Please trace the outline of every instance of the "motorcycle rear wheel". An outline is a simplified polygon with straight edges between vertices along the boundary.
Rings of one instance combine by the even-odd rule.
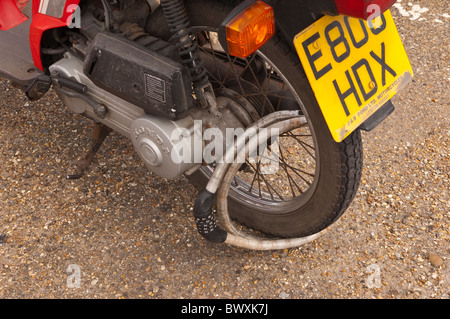
[[[362,170],[362,144],[360,132],[356,131],[339,144],[333,140],[298,58],[281,36],[276,35],[255,54],[247,59],[238,59],[222,52],[215,40],[219,25],[234,7],[231,2],[198,0],[185,1],[193,29],[203,39],[200,44],[203,57],[212,83],[218,90],[223,88],[234,91],[253,105],[261,117],[281,108],[292,109],[292,104],[301,111],[308,121],[307,125],[280,136],[280,165],[278,175],[272,176],[261,174],[261,164],[247,162],[246,169],[239,173],[230,189],[228,199],[228,207],[231,217],[242,224],[267,234],[287,238],[307,236],[318,232],[328,227],[340,217],[350,205],[358,189]],[[197,188],[203,189],[212,173],[212,167],[204,167],[188,177]],[[255,60],[264,67],[263,76],[256,75]],[[157,19],[152,23],[159,26],[159,33],[164,34],[160,26],[165,22]],[[282,146],[282,139],[286,140]]]

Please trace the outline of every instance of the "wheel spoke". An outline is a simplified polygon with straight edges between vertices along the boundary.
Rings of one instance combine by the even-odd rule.
[[[282,160],[283,163],[282,163],[285,167],[290,169],[305,182],[309,186],[312,184],[304,178],[300,173],[307,175],[314,178],[316,176],[313,174],[311,174],[304,171],[300,169],[294,167],[290,165],[283,159]],[[281,153],[281,150],[280,151]]]
[[[308,123],[299,126],[292,130],[282,133],[278,137],[278,146],[268,146],[269,151],[278,150],[278,160],[279,168],[277,172],[268,174],[263,173],[265,161],[274,159],[264,154],[258,154],[257,162],[246,160],[247,169],[239,170],[238,174],[234,177],[231,186],[237,192],[245,193],[247,198],[253,198],[257,201],[286,202],[303,195],[312,184],[316,176],[308,171],[315,172],[316,158],[316,149],[314,145],[314,137]],[[290,87],[284,80],[284,76],[280,73],[261,55],[257,53],[245,59],[234,57],[220,50],[216,51],[213,36],[208,32],[209,43],[199,47],[202,53],[208,61],[207,73],[216,89],[225,88],[234,91],[239,98],[245,99],[250,102],[261,117],[284,108],[285,105],[300,105],[296,97],[291,91]],[[313,159],[312,163],[309,158]]]
[[[315,161],[315,156],[310,152],[311,151],[307,149],[305,145],[306,145],[314,150],[315,150],[315,148],[311,146],[306,144],[302,141],[300,140],[295,136],[290,134],[291,132],[286,133],[291,137],[295,139],[303,148]]]
[[[299,187],[295,182],[289,173],[287,169],[286,165],[282,165],[285,172],[287,176],[291,189],[293,197],[297,196],[296,195],[293,187],[293,183],[300,191],[300,195],[301,194],[303,193],[301,189]],[[284,164],[285,162],[285,161],[283,153],[281,150],[280,146],[279,149],[280,155],[280,159]]]
[[[284,201],[284,199],[282,195],[268,182],[267,181],[262,174],[259,173],[259,168],[257,171],[256,169],[251,163],[247,161],[248,165],[255,171],[254,179],[257,175],[258,177],[258,184],[260,185],[259,177],[263,180],[266,185],[267,189],[271,188],[274,192],[279,198],[280,200]],[[270,190],[269,191],[272,198],[273,200],[273,196]],[[260,193],[260,197],[262,198],[261,191]]]

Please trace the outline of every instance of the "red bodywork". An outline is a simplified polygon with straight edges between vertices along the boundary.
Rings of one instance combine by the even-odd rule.
[[[0,30],[8,30],[26,21],[27,21],[27,17],[22,14],[18,6],[18,2],[15,0],[0,0]]]
[[[373,18],[384,12],[391,7],[397,0],[334,0],[337,10],[341,14],[348,15],[354,17],[367,20],[370,16],[373,20]],[[377,7],[379,12],[374,15],[375,6]]]
[[[30,29],[30,48],[35,66],[41,70],[43,70],[40,48],[42,36],[46,30],[67,26],[72,20],[72,16],[75,10],[68,10],[68,8],[73,8],[73,5],[78,6],[80,0],[66,0],[64,12],[61,18],[58,18],[39,13],[39,8],[42,0],[29,0],[33,1],[32,6],[32,21]],[[19,8],[23,8],[25,1],[11,0],[0,0],[0,31],[10,29],[28,20],[21,12]]]

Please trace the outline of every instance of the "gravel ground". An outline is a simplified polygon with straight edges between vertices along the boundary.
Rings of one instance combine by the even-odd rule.
[[[398,2],[393,12],[415,71],[415,80],[394,99],[396,112],[371,133],[364,133],[365,159],[362,183],[357,196],[345,215],[333,225],[327,235],[302,248],[268,252],[256,252],[208,243],[197,234],[191,213],[193,201],[197,193],[184,177],[170,182],[151,174],[137,158],[130,142],[114,132],[107,140],[86,176],[79,180],[67,181],[65,177],[70,161],[84,153],[88,146],[91,124],[82,118],[68,113],[53,92],[38,102],[29,102],[5,80],[0,80],[0,239],[0,298],[178,298],[249,298],[286,299],[317,298],[357,298],[448,299],[450,295],[449,196],[449,80],[449,23],[450,5],[449,1],[413,0],[412,3]]]

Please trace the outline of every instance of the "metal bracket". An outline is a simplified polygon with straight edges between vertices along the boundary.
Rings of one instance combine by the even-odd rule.
[[[111,133],[112,129],[103,124],[95,123],[93,129],[92,144],[90,149],[82,160],[77,160],[73,162],[73,170],[67,174],[67,179],[78,179],[82,177],[85,171],[91,164],[96,154],[100,148],[107,136]]]

